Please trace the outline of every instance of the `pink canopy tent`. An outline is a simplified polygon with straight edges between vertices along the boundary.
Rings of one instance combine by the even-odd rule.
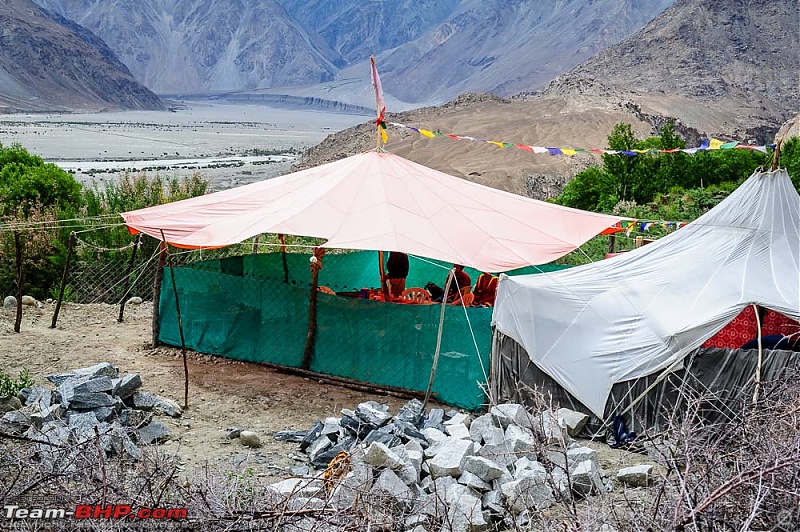
[[[323,247],[362,250],[392,250],[467,265],[486,272],[502,272],[529,265],[547,263],[568,253],[623,218],[582,211],[535,200],[470,182],[426,167],[390,153],[371,151],[284,176],[173,203],[122,213],[126,223],[133,232],[142,232],[171,244],[182,248],[207,248],[231,245],[263,233],[276,233],[327,239]]]

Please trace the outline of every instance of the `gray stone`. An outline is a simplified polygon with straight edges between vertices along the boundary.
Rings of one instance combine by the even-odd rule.
[[[134,427],[142,426],[148,423],[153,417],[151,413],[140,410],[128,409],[122,409],[119,414],[119,421],[123,426]]]
[[[16,435],[24,433],[32,424],[31,418],[29,413],[21,410],[13,410],[4,414],[2,418],[0,418],[0,427],[6,432]]]
[[[242,431],[239,436],[239,439],[242,445],[252,448],[257,448],[261,446],[261,442],[258,434],[252,431]]]
[[[523,406],[524,405],[510,403],[493,406],[489,412],[500,426],[505,429],[510,425],[516,425],[529,429],[533,429],[533,420],[531,416]]]
[[[169,427],[158,421],[153,421],[148,424],[140,428],[136,431],[137,439],[140,443],[148,444],[157,443],[165,439],[169,436],[170,432]]]
[[[424,434],[412,424],[408,422],[398,419],[392,421],[397,430],[397,434],[409,440],[418,439],[416,440],[426,441]]]
[[[69,406],[71,409],[84,410],[92,410],[98,408],[116,406],[116,402],[112,396],[106,393],[99,392],[97,393],[75,393],[69,401]]]
[[[651,481],[653,474],[653,465],[638,465],[636,466],[627,467],[619,470],[616,477],[618,481],[625,485],[633,487],[646,487]]]
[[[462,468],[465,472],[472,473],[482,480],[488,482],[500,478],[503,473],[508,471],[505,467],[487,458],[480,456],[469,456],[465,458]]]
[[[597,451],[588,447],[574,447],[567,450],[567,456],[570,466],[586,460],[597,462]]]
[[[374,443],[382,443],[388,447],[392,447],[400,443],[400,438],[390,432],[386,432],[382,430],[373,430],[363,439],[363,443],[367,445]]]
[[[604,491],[604,485],[602,481],[600,469],[594,460],[585,460],[576,464],[569,473],[572,481],[572,491],[578,494],[585,495],[600,493]]]
[[[341,438],[335,445],[315,454],[311,459],[313,466],[319,469],[323,469],[327,468],[331,461],[342,451],[349,451],[356,442],[355,437],[351,435],[349,435],[344,438]]]
[[[445,427],[456,425],[462,425],[469,429],[472,418],[468,415],[463,413],[457,412],[451,418],[444,422]]]
[[[33,387],[28,390],[27,396],[25,400],[25,404],[38,410],[42,410],[50,406],[53,402],[53,394],[51,390],[43,387]]]
[[[126,431],[121,426],[107,426],[107,424],[101,424],[98,428],[102,427],[100,439],[101,445],[107,453],[122,456],[126,455],[135,460],[141,459],[142,452],[132,441]]]
[[[358,405],[355,411],[356,417],[365,422],[377,428],[388,422],[392,417],[389,411],[388,405],[382,405],[374,401],[367,401]]]
[[[422,532],[426,532],[429,524],[429,517],[423,513],[414,512],[411,516],[407,517],[404,521],[404,529],[413,532],[419,528]]]
[[[559,443],[564,444],[569,442],[570,438],[566,428],[560,424],[556,415],[553,411],[546,410],[540,414],[537,420],[537,425],[536,430],[541,432],[542,439],[548,444],[554,444]]]
[[[456,485],[451,487],[447,491],[447,514],[448,532],[482,532],[489,529],[489,524],[484,515],[482,509],[481,498],[477,496],[469,489],[463,486]]]
[[[315,442],[311,444],[307,450],[308,455],[312,462],[323,452],[329,448],[333,446],[333,442],[326,436],[322,434]],[[242,438],[241,433],[240,435],[240,441]],[[260,440],[259,443],[260,446]]]
[[[300,443],[299,448],[301,451],[305,451],[309,446],[321,436],[322,430],[324,425],[319,419],[315,424],[306,434],[306,435]]]
[[[278,431],[273,434],[274,439],[278,441],[298,443],[302,442],[306,435],[307,435],[307,431],[295,431],[287,430],[285,431]],[[239,436],[237,434],[234,438]]]
[[[421,468],[423,460],[423,452],[415,449],[406,449],[406,461],[413,466],[419,476],[422,470]]]
[[[471,422],[469,429],[471,439],[477,443],[482,444],[484,443],[484,434],[497,427],[495,423],[494,418],[491,414],[485,414],[478,417]]]
[[[121,399],[126,399],[135,393],[136,390],[141,387],[142,383],[140,375],[136,374],[127,374],[119,379],[114,379],[113,388],[113,394]]]
[[[512,424],[508,426],[505,432],[505,443],[509,449],[516,453],[525,453],[534,450],[536,441],[533,432],[529,429]]]
[[[482,495],[482,506],[493,514],[497,516],[503,515],[505,512],[503,505],[503,496],[501,490],[490,490]]]
[[[13,396],[4,398],[0,397],[0,413],[2,413],[19,410],[23,406],[20,400],[16,397]]]
[[[555,414],[560,425],[565,427],[569,435],[573,437],[577,436],[585,426],[589,419],[589,415],[566,408],[560,408]]]
[[[423,413],[423,403],[417,399],[412,399],[401,407],[395,418],[410,424],[416,427],[419,422],[421,421]]]
[[[444,422],[444,410],[436,408],[431,410],[429,414],[425,420],[423,424],[423,429],[431,428],[435,428],[441,430]]]
[[[281,496],[314,497],[323,493],[323,487],[321,482],[315,479],[297,478],[290,478],[270,485],[270,487],[277,491]]]
[[[518,456],[504,444],[487,444],[479,449],[476,454],[489,459],[504,467],[510,467],[518,458]]]
[[[49,447],[64,447],[68,445],[71,432],[61,421],[50,421],[45,423],[40,429],[32,425],[24,435],[27,438],[50,443],[51,445],[41,445],[40,450],[46,453],[53,450]]]
[[[323,423],[323,427],[321,431],[321,435],[328,436],[332,440],[338,439],[341,429],[339,422],[339,418],[330,417],[325,419]]]
[[[38,427],[42,427],[46,422],[59,420],[65,411],[64,407],[59,404],[54,404],[56,405],[49,406],[37,412],[33,412],[30,417],[30,420],[32,424]]]
[[[110,392],[113,388],[113,383],[111,378],[107,376],[100,376],[98,377],[90,378],[73,386],[73,392],[75,395],[102,392]]]
[[[395,470],[396,473],[403,483],[410,487],[418,484],[419,480],[420,471],[415,468],[413,464],[409,463],[406,463],[399,468]]]
[[[480,491],[487,491],[491,489],[491,485],[487,482],[480,478],[476,475],[470,472],[465,470],[458,479],[459,483],[475,490]]]
[[[68,425],[75,437],[79,442],[94,437],[94,428],[100,425],[93,412],[70,412]]]
[[[407,452],[413,451],[417,451],[421,454],[423,453],[424,449],[420,441],[415,440],[411,440],[404,445]]]
[[[17,301],[16,297],[12,296],[6,296],[4,299],[3,303],[3,307],[7,309],[16,308],[17,306]]]
[[[551,488],[548,483],[545,475],[532,471],[526,471],[516,480],[503,484],[501,488],[507,507],[517,515],[526,509],[533,508],[540,511],[550,506],[556,502]]]
[[[571,490],[569,484],[569,479],[565,470],[558,468],[554,468],[551,474],[553,486],[563,499],[570,501],[572,498]]]
[[[426,441],[430,444],[434,444],[445,440],[448,438],[446,434],[435,428],[430,427],[423,429],[422,433],[424,434]]]
[[[513,467],[514,473],[514,478],[517,480],[529,472],[537,473],[536,474],[543,477],[546,475],[546,470],[542,464],[537,461],[529,459],[528,457],[522,457],[516,461]]]
[[[402,461],[398,455],[384,444],[379,442],[375,442],[370,444],[366,451],[365,458],[366,463],[377,469],[384,468],[398,468],[402,466]]]
[[[450,476],[456,478],[460,476],[462,472],[461,466],[465,458],[472,455],[474,451],[474,442],[468,440],[452,439],[452,438],[439,444],[440,448],[435,456],[427,462],[432,477],[437,478],[446,476]]]
[[[140,305],[144,302],[143,301],[142,297],[134,296],[129,298],[126,302],[126,304],[135,305]]]
[[[229,427],[227,430],[226,437],[229,439],[236,439],[240,436],[243,429],[242,429],[238,427]]]
[[[293,512],[297,512],[301,510],[320,510],[326,507],[326,502],[322,499],[314,497],[310,498],[304,497],[292,497],[287,502],[287,509]]]
[[[408,508],[413,504],[413,492],[391,469],[386,469],[378,477],[370,492],[380,497],[386,498],[392,501],[393,506],[399,509]]]
[[[161,414],[173,417],[178,417],[182,414],[182,410],[178,403],[170,399],[165,398],[146,392],[136,392],[128,399],[134,408],[148,411],[152,411],[157,414]]]
[[[344,509],[353,507],[360,498],[362,494],[366,493],[371,489],[373,481],[372,472],[371,468],[365,463],[356,459],[354,455],[351,458],[352,469],[339,482],[334,489],[331,495],[331,503],[334,507]]]
[[[459,439],[471,439],[469,429],[465,425],[461,424],[455,424],[453,425],[445,425],[446,430],[449,436]]]

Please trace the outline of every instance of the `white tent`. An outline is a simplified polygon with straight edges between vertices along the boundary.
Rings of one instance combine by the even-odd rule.
[[[612,385],[680,366],[682,360],[737,316],[747,305],[758,304],[800,321],[800,199],[785,170],[755,174],[715,208],[678,231],[651,244],[608,260],[547,274],[501,278],[493,318],[496,330],[518,342],[538,368],[549,375],[601,419]]]

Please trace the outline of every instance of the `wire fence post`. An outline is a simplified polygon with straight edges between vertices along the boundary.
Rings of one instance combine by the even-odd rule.
[[[158,337],[160,331],[159,316],[159,311],[161,287],[163,278],[163,272],[166,261],[167,250],[165,241],[161,241],[160,248],[159,259],[153,285],[153,308],[152,331],[152,348],[158,347],[159,343]]]
[[[444,289],[444,293],[441,304],[440,318],[439,323],[436,346],[430,375],[429,381],[423,403],[422,412],[424,413],[431,395],[432,388],[438,364],[442,339],[444,318],[450,286],[453,280],[455,273],[455,268],[450,269]]]
[[[186,353],[184,333],[182,323],[182,319],[177,288],[174,273],[174,260],[169,260],[169,268],[172,286],[175,298],[176,311],[180,337],[181,341],[181,347],[184,369],[184,410],[188,409],[188,396],[189,384],[188,365]],[[162,230],[162,240],[167,250],[168,246]]]
[[[121,323],[123,320],[125,306],[130,286],[130,277],[134,264],[141,237],[141,233],[137,233],[131,255],[129,263],[125,276],[125,281],[123,295],[120,302],[120,309],[117,321]]]
[[[55,329],[56,327],[63,299],[67,281],[76,237],[76,233],[74,231],[69,234],[67,254],[65,261],[58,297],[50,328]]]
[[[313,255],[310,260],[311,278],[311,285],[309,297],[309,308],[308,329],[303,358],[301,364],[301,368],[305,370],[309,369],[315,352],[317,328],[318,279],[320,270],[322,266],[322,259],[326,251],[321,248],[314,248]]]
[[[16,296],[17,302],[16,315],[14,327],[14,332],[19,333],[21,329],[22,313],[22,302],[23,292],[22,288],[23,278],[23,253],[21,236],[19,231],[14,231],[14,238],[16,261],[16,272],[17,276],[16,283]]]

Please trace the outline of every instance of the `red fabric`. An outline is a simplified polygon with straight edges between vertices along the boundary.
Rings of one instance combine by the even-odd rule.
[[[702,347],[733,348],[739,348],[748,341],[757,337],[757,325],[753,308],[751,305],[745,309],[723,329],[704,343]],[[762,336],[782,334],[787,335],[800,330],[800,323],[774,311],[767,310],[762,323]]]

